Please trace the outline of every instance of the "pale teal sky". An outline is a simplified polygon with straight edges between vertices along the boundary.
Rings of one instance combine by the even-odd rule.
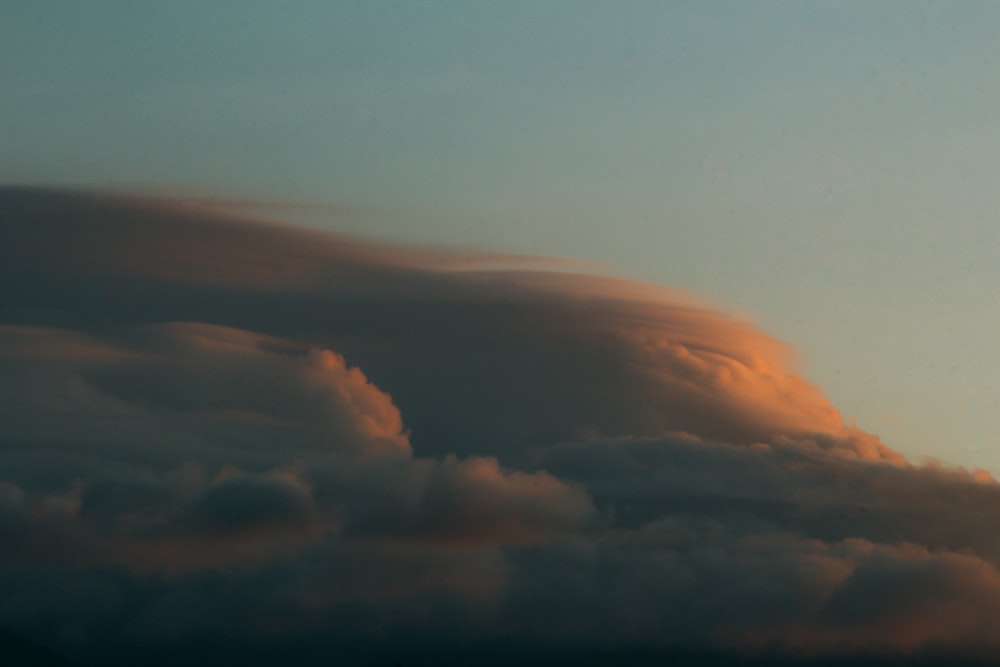
[[[349,206],[364,215],[311,214],[310,223],[397,240],[451,243],[596,260],[619,274],[694,290],[797,346],[806,372],[847,415],[914,459],[926,455],[1000,472],[1000,219],[1000,3],[836,2],[240,2],[41,2],[13,0],[0,7],[0,182],[126,188]]]

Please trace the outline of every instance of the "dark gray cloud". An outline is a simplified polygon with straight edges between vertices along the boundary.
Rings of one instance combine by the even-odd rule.
[[[391,647],[443,660],[508,646],[540,656],[675,656],[710,665],[715,649],[748,659],[883,658],[890,654],[1000,659],[1000,542],[988,528],[1000,519],[1000,487],[985,473],[910,464],[872,435],[846,424],[818,389],[794,372],[787,348],[754,328],[680,294],[618,280],[518,268],[519,258],[385,247],[264,222],[184,203],[79,193],[5,189],[0,201],[0,625],[86,660],[123,665],[141,655],[206,664],[228,654],[250,664],[384,655]]]

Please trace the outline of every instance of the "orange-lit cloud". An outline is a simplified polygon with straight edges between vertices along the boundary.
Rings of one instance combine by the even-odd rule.
[[[390,635],[417,647],[533,642],[564,650],[641,647],[653,651],[723,649],[741,654],[1000,656],[996,616],[1000,609],[1000,543],[986,527],[1000,522],[1000,486],[982,472],[911,464],[872,435],[848,424],[817,388],[796,372],[789,348],[752,326],[679,292],[617,279],[524,268],[521,259],[488,254],[390,248],[241,217],[212,207],[105,195],[8,189],[0,192],[0,588],[0,626],[48,638],[72,636],[81,657],[140,645],[179,651],[192,639],[289,649],[313,643],[364,650]]]

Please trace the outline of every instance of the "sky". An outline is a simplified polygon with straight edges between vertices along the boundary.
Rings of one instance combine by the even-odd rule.
[[[10,629],[83,660],[123,660],[150,645],[178,653],[203,640],[207,657],[256,628],[260,656],[288,651],[366,650],[365,619],[415,652],[524,643],[556,650],[785,651],[805,659],[887,652],[1000,656],[991,624],[942,609],[1000,610],[999,548],[985,527],[1000,509],[992,476],[1000,476],[1000,366],[992,353],[1000,334],[996,176],[1000,174],[1000,5],[992,2],[183,2],[15,2],[0,7],[0,276],[0,393],[6,397],[0,441],[0,533],[16,546],[0,565],[0,630]],[[881,617],[867,618],[872,590],[885,593]],[[342,628],[327,641],[316,628]]]

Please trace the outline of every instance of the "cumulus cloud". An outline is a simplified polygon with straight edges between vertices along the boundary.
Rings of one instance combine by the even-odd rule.
[[[62,507],[53,520],[49,511],[21,516],[21,524],[44,526],[51,539],[87,544],[91,560],[112,562],[142,571],[174,571],[263,561],[280,551],[296,553],[303,541],[344,530],[383,538],[420,538],[458,544],[499,544],[543,540],[552,532],[569,531],[591,511],[588,497],[543,472],[506,471],[492,458],[414,459],[400,413],[390,398],[339,354],[215,325],[172,323],[115,332],[114,340],[97,341],[64,331],[4,327],[3,373],[5,444],[0,460],[21,471],[6,489],[18,498],[33,493],[35,507]],[[12,538],[7,556],[38,557],[37,549]],[[79,550],[61,551],[58,557],[72,561],[83,557]]]
[[[900,654],[962,658],[1000,657],[1000,543],[986,527],[1000,520],[1000,489],[986,473],[911,464],[872,435],[847,424],[818,388],[796,373],[789,348],[753,327],[678,292],[620,280],[525,268],[517,257],[385,247],[235,215],[191,203],[7,188],[0,198],[0,625],[85,659],[123,665],[152,650],[165,661],[211,662],[238,645],[247,663],[337,655],[366,660],[390,647],[443,659],[502,645],[544,655],[703,655],[704,650],[791,660]]]

